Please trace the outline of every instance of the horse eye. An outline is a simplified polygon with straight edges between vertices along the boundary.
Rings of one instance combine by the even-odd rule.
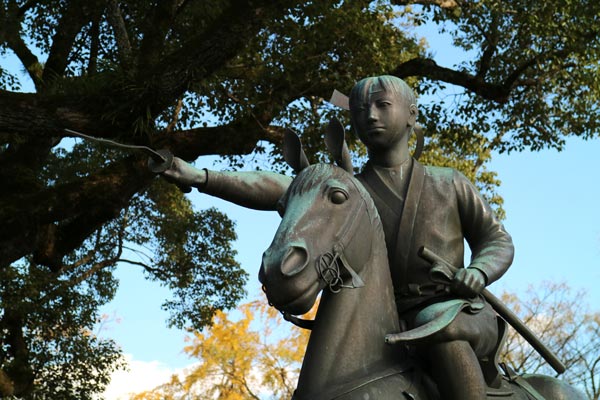
[[[341,204],[348,200],[348,196],[347,193],[339,189],[335,189],[331,191],[330,195],[330,199],[332,203],[337,204]]]

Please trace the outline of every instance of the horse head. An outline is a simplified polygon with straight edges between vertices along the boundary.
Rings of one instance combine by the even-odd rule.
[[[322,164],[316,164],[305,169],[296,177],[281,200],[282,221],[269,248],[265,251],[258,278],[264,286],[270,303],[279,309],[294,314],[302,314],[311,308],[321,290],[326,287],[335,292],[347,287],[357,287],[362,286],[361,270],[370,256],[372,235],[363,232],[372,225],[372,217],[365,206],[365,196],[359,185],[358,181],[347,172],[338,167]]]
[[[364,285],[361,273],[370,256],[377,217],[376,210],[369,195],[351,172],[333,165],[319,164],[309,166],[299,144],[292,136],[288,141],[286,158],[298,173],[279,203],[279,210],[282,220],[270,247],[264,252],[259,277],[270,303],[280,310],[295,315],[305,313],[311,308],[322,289],[327,288],[333,292],[348,288],[360,287]],[[294,141],[294,151],[289,151],[289,141]],[[351,170],[351,164],[345,161],[346,168]],[[383,237],[379,237],[380,242],[384,243]]]

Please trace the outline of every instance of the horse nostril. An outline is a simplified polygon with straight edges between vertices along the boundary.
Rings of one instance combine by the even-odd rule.
[[[297,274],[303,270],[307,266],[308,262],[308,254],[307,250],[303,247],[295,246],[291,246],[288,250],[283,258],[281,265],[281,271],[283,275],[290,277]]]

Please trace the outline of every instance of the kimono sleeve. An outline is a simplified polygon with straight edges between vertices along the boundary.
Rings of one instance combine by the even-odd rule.
[[[480,270],[485,276],[488,285],[501,277],[511,265],[514,255],[514,248],[512,239],[489,205],[470,181],[463,175],[455,170],[453,181],[457,195],[457,199],[463,234],[471,250],[472,255],[470,264],[467,268],[474,268]]]
[[[293,179],[284,175],[271,172],[261,171],[222,172],[206,170],[207,181],[199,190],[204,193],[226,200],[247,208],[262,210],[276,210],[278,201],[286,191]]]

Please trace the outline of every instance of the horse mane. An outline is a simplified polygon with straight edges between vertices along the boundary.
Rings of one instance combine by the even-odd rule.
[[[365,203],[366,210],[369,217],[371,223],[374,229],[373,233],[375,241],[384,244],[384,248],[386,248],[385,243],[386,243],[384,233],[382,222],[374,202],[370,194],[361,182],[357,178],[350,174],[348,174],[351,179],[351,181],[355,186],[360,194],[362,199]]]
[[[375,239],[381,243],[385,243],[383,228],[380,218],[373,200],[371,196],[362,183],[351,174],[341,168],[334,165],[321,163],[311,165],[300,172],[292,182],[285,196],[285,202],[290,196],[301,195],[314,187],[315,182],[321,182],[328,178],[338,179],[341,181],[350,181],[356,188],[365,204],[367,214],[374,229],[374,235],[379,235]]]

